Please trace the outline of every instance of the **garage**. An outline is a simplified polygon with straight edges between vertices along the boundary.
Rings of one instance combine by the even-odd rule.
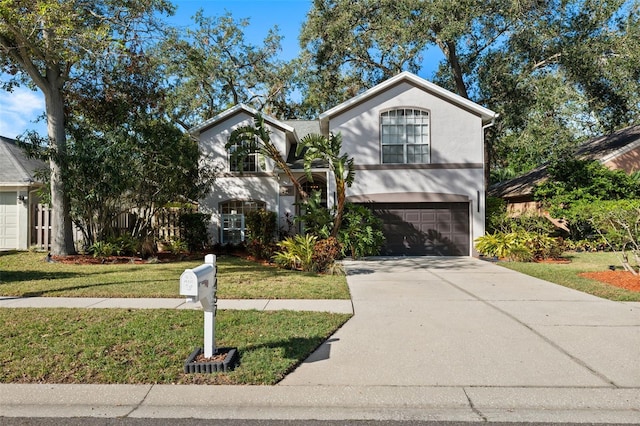
[[[469,203],[455,202],[453,203],[374,203],[365,205],[373,210],[376,216],[383,220],[383,231],[387,241],[380,254],[392,256],[404,255],[461,256],[469,256],[470,250]]]
[[[17,196],[17,192],[0,192],[0,249],[14,249],[17,247],[18,233],[18,225]]]

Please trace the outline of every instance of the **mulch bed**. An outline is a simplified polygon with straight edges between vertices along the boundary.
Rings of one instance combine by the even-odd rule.
[[[184,260],[195,260],[204,258],[204,254],[176,255],[168,252],[156,253],[152,258],[144,259],[139,257],[127,256],[94,257],[89,255],[50,256],[49,260],[58,263],[83,265],[112,264],[134,264],[157,263],[161,263],[174,262]],[[47,262],[47,256],[43,259]]]
[[[612,271],[608,271],[588,272],[579,274],[580,276],[592,279],[618,287],[633,291],[640,292],[640,275],[633,275],[632,273],[625,271]]]

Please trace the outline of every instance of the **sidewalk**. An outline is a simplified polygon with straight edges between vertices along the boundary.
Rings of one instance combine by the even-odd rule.
[[[395,420],[574,422],[640,423],[640,309],[639,305],[607,301],[471,258],[390,258],[346,263],[355,315],[313,354],[277,386],[115,385],[0,385],[0,416],[177,418],[335,420],[346,419]],[[265,309],[290,301],[250,301]],[[3,300],[0,306],[26,303],[25,299]],[[109,301],[88,300],[89,306],[109,305]],[[186,308],[182,299],[173,308]]]
[[[60,297],[0,297],[0,308],[114,308],[137,309],[202,309],[201,304],[187,302],[185,298],[82,298]],[[351,300],[295,300],[273,299],[218,299],[217,304],[218,309],[271,311],[276,310],[311,311],[317,311],[341,313],[354,313]]]

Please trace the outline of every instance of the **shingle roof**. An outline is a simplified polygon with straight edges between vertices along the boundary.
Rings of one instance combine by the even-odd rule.
[[[9,184],[24,185],[27,183],[35,181],[35,174],[37,170],[45,168],[46,164],[40,160],[29,158],[17,144],[16,140],[0,136],[0,184]]]
[[[318,120],[286,120],[283,122],[294,128],[298,141],[303,139],[306,136],[310,134],[321,134],[320,125]],[[295,170],[304,169],[304,153],[298,156],[296,153],[297,146],[293,145],[290,149],[286,160],[290,167]],[[312,163],[312,168],[316,169],[321,168],[327,168],[328,164],[324,161],[320,160],[314,160]]]
[[[593,138],[578,147],[575,153],[575,157],[579,159],[599,161],[603,163],[612,159],[630,150],[640,146],[640,125],[635,125],[617,131],[613,133]],[[545,180],[547,176],[547,165],[545,164],[525,174],[504,182],[499,183],[493,186],[489,189],[488,194],[495,197],[506,198],[513,198],[531,195],[535,186]]]

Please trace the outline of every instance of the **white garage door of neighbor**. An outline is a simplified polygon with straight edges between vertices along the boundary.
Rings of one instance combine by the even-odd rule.
[[[17,196],[17,192],[0,192],[0,249],[17,249],[18,229],[18,221]]]

